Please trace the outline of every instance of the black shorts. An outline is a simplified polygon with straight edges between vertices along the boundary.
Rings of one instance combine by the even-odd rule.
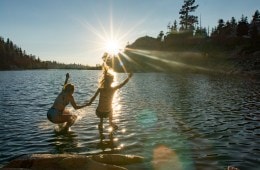
[[[96,110],[96,113],[97,117],[102,118],[108,118],[111,113],[112,115],[112,111],[106,112],[100,112]]]

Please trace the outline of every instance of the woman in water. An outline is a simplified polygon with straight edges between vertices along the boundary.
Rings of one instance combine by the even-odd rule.
[[[64,85],[64,86],[61,92],[57,97],[54,102],[54,103],[47,113],[47,118],[53,123],[58,124],[65,123],[64,130],[68,130],[75,122],[77,118],[77,116],[70,113],[70,111],[65,109],[66,106],[70,103],[73,107],[75,110],[80,109],[89,105],[88,103],[84,105],[80,106],[77,105],[74,99],[73,95],[74,89],[74,85],[70,84],[71,83],[67,84],[69,77],[69,73],[66,74],[66,79]]]
[[[109,118],[109,123],[113,130],[119,128],[112,122],[113,116],[113,110],[112,105],[113,97],[116,91],[125,85],[129,80],[132,76],[134,74],[130,73],[128,76],[122,83],[116,86],[112,86],[112,84],[114,80],[114,76],[111,74],[109,72],[107,67],[103,65],[103,76],[100,82],[100,83],[99,87],[94,95],[91,99],[89,103],[89,105],[92,104],[92,103],[99,94],[99,101],[98,106],[96,110],[96,116],[100,118],[100,122],[98,126],[101,139],[103,139],[104,138],[103,133],[103,119],[105,118]]]

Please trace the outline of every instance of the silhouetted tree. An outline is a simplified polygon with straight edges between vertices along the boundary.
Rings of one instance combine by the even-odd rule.
[[[157,37],[157,38],[159,41],[163,41],[164,33],[165,32],[161,31],[160,32]]]
[[[221,34],[224,26],[225,24],[224,20],[223,19],[219,19],[217,27],[218,34]]]
[[[180,16],[180,20],[181,30],[192,30],[193,32],[194,28],[194,24],[198,23],[198,17],[193,15],[190,15],[190,13],[195,11],[198,7],[198,5],[194,5],[195,1],[196,0],[184,0],[184,5],[182,5],[182,7],[179,12]]]
[[[234,36],[232,37],[236,36],[236,32],[237,24],[236,20],[233,16],[230,20],[230,24],[231,36]]]
[[[208,36],[207,33],[207,29],[205,28],[196,27],[198,28],[195,30],[195,36],[198,37],[207,37]]]
[[[168,30],[166,34],[167,35],[174,33],[177,33],[178,31],[177,25],[177,21],[175,19],[173,24],[172,26],[170,22],[167,26],[167,28]]]
[[[173,26],[172,31],[177,32],[177,28],[178,30],[177,25],[177,21],[175,19],[174,22]]]
[[[224,29],[225,23],[223,19],[219,19],[218,22],[218,23],[217,27],[213,28],[212,31],[211,36],[215,38],[220,38],[221,40],[223,35],[224,35],[223,31],[224,33]]]
[[[166,32],[167,36],[169,34],[171,34],[172,26],[170,22],[169,22],[167,26],[167,34]]]
[[[253,17],[253,18],[251,22],[251,26],[249,30],[249,34],[252,40],[252,44],[255,45],[257,44],[257,40],[259,36],[259,32],[258,27],[260,27],[260,14],[258,10],[257,9],[252,17]]]
[[[242,15],[241,19],[238,24],[237,29],[237,36],[239,36],[239,37],[248,35],[249,27],[248,20],[247,22],[247,17],[244,17],[244,15]]]

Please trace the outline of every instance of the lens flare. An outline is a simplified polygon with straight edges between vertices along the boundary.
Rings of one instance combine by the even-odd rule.
[[[107,40],[105,43],[105,50],[108,54],[112,55],[116,55],[119,53],[121,46],[120,48],[120,44],[119,41],[115,40]]]
[[[97,12],[96,18],[93,20],[98,23],[94,25],[85,19],[76,17],[75,20],[84,28],[94,34],[91,35],[83,35],[84,41],[87,44],[82,44],[88,49],[88,53],[92,53],[94,61],[101,56],[105,52],[109,53],[111,56],[115,56],[119,54],[124,53],[123,51],[125,47],[131,40],[128,39],[134,36],[130,34],[136,34],[136,28],[143,24],[144,22],[148,20],[148,13],[134,23],[129,26],[126,18],[118,18],[118,16],[113,15],[113,6],[111,3],[111,8],[108,8],[109,13],[107,18],[100,18]],[[82,52],[82,56],[87,52]],[[101,65],[98,62],[97,65]],[[100,62],[102,62],[100,57]]]

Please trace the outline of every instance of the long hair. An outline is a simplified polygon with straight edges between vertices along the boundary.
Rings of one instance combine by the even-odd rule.
[[[69,83],[67,84],[65,84],[63,88],[63,91],[67,93],[73,93],[74,91],[74,85]]]
[[[110,74],[107,70],[105,72],[104,70],[101,78],[99,82],[99,88],[106,88],[110,86],[114,79],[114,75]]]
[[[101,58],[103,59],[102,70],[103,73],[99,82],[99,88],[106,88],[110,86],[113,81],[114,77],[113,75],[109,73],[110,68],[111,70],[110,66],[107,65],[108,60],[111,60],[108,54],[109,53],[104,53],[103,57]]]

